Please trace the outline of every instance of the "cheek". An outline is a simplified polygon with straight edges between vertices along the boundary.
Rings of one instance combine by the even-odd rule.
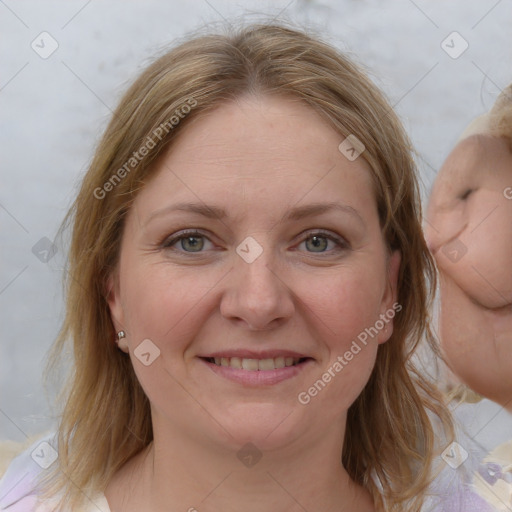
[[[445,244],[448,244],[461,233],[467,222],[467,217],[463,203],[456,203],[448,209],[442,209],[432,206],[429,208],[428,223],[428,233],[429,245],[433,251],[441,250]]]
[[[316,376],[317,380],[307,383],[305,390],[310,396],[316,396],[317,389],[319,398],[316,403],[321,417],[328,417],[348,408],[357,398],[368,381],[374,367],[378,346],[376,339],[377,331],[374,326],[379,317],[381,289],[377,278],[368,280],[368,276],[355,273],[348,280],[347,276],[329,280],[321,289],[315,288],[316,294],[311,296],[308,305],[317,320],[317,326],[323,337],[323,342],[326,354]]]
[[[485,333],[481,331],[482,326],[475,322],[476,315],[475,306],[471,304],[469,300],[455,282],[443,273],[440,274],[440,313],[439,320],[440,338],[443,352],[446,356],[455,373],[461,376],[472,372],[477,363],[485,353],[486,349],[485,345],[482,341],[485,337]]]
[[[381,299],[383,292],[383,281],[382,274],[377,271],[375,262],[372,270],[367,266],[351,269],[342,269],[337,275],[324,279],[311,282],[299,292],[302,299],[307,307],[311,311],[310,317],[317,319],[317,324],[323,333],[325,342],[330,354],[331,361],[339,355],[343,355],[350,348],[353,341],[358,339],[371,345],[377,331],[373,329],[381,311]],[[360,354],[357,359],[362,362],[363,358]],[[367,332],[372,329],[370,336]]]
[[[509,350],[504,350],[497,341],[496,331],[493,325],[485,315],[480,307],[470,300],[454,281],[441,274],[440,279],[441,306],[440,311],[440,337],[443,351],[449,365],[457,376],[471,388],[487,397],[494,397],[505,388],[509,394],[512,389],[512,379],[510,375],[510,363]]]
[[[170,400],[176,408],[190,407],[189,398],[183,391],[183,385],[187,380],[186,369],[182,363],[187,348],[198,335],[212,305],[206,299],[220,278],[215,272],[204,272],[178,269],[168,264],[158,264],[131,266],[129,272],[125,272],[122,293],[129,341],[130,355],[137,378],[152,403],[160,409]]]
[[[124,303],[131,332],[137,337],[148,337],[162,342],[170,337],[172,332],[183,328],[186,323],[186,319],[208,294],[218,280],[212,274],[198,271],[192,273],[190,269],[180,270],[173,266],[160,263],[138,268],[133,266],[131,271],[125,274]]]
[[[493,194],[480,210],[485,211],[487,216],[479,226],[475,227],[468,244],[468,262],[476,274],[475,279],[475,293],[481,293],[482,304],[490,308],[496,308],[512,303],[512,201],[506,201],[495,194]]]
[[[130,271],[121,276],[123,304],[125,315],[130,355],[135,372],[140,383],[152,403],[160,404],[162,400],[172,399],[173,403],[187,405],[186,396],[181,391],[180,383],[186,382],[187,375],[183,366],[183,356],[187,347],[194,339],[201,328],[202,322],[201,314],[205,314],[204,302],[207,295],[218,280],[199,272],[181,271],[172,266],[159,263],[155,265],[126,267]]]
[[[458,239],[466,246],[459,260],[450,261],[444,254],[439,255],[438,261],[445,272],[449,274],[468,295],[487,308],[498,308],[512,303],[512,272],[510,271],[512,259],[512,205],[499,198],[499,194],[492,192],[482,192],[477,199],[468,209],[467,226]]]

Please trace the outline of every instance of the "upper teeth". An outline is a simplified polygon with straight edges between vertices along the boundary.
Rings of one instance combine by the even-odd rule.
[[[262,370],[274,370],[274,369],[292,366],[296,364],[300,361],[300,358],[286,357],[281,357],[262,359],[254,359],[235,357],[228,358],[222,357],[215,357],[213,362],[217,365],[253,371]]]

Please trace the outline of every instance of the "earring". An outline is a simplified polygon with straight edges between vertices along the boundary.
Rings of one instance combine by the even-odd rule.
[[[125,332],[121,330],[117,334],[117,338],[118,338],[116,342],[117,343],[119,343],[120,340],[126,337],[126,336]]]

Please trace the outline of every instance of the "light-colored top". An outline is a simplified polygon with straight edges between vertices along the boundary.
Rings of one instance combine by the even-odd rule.
[[[479,454],[473,451],[470,439],[462,436],[457,438],[470,452],[468,460],[455,470],[447,466],[434,484],[423,508],[424,512],[482,512],[509,511],[512,507],[512,441],[500,446],[482,460]],[[54,448],[56,444],[56,436],[54,433],[41,438],[12,460],[0,481],[0,511],[15,512],[54,512],[59,497],[50,500],[42,501],[39,496],[37,477],[56,461],[57,453]],[[86,504],[79,510],[72,512],[112,512],[103,493],[90,496]]]
[[[510,441],[510,423],[512,417],[503,420],[506,427],[502,435],[488,436],[484,447],[474,434],[470,434],[466,427],[473,426],[466,416],[466,412],[473,416],[483,409],[471,403],[461,414],[458,410],[454,417],[456,433],[456,442],[446,446],[441,459],[444,468],[438,476],[431,487],[427,501],[422,511],[427,512],[506,512],[512,511],[512,441]],[[503,444],[494,448],[489,444],[491,436]],[[482,407],[488,409],[487,405],[482,400]],[[509,439],[504,444],[502,439]]]
[[[5,507],[0,508],[1,511],[16,512],[54,512],[57,501],[52,501],[51,503],[38,501],[37,496],[33,495],[28,495],[13,503]],[[90,501],[89,505],[79,511],[81,512],[111,512],[106,499],[102,493]]]
[[[37,478],[56,461],[58,455],[55,449],[56,443],[55,434],[53,433],[38,440],[11,461],[5,473],[0,480],[0,510],[11,512],[53,512],[58,502],[58,498],[43,501],[39,496],[37,484]],[[111,512],[107,501],[103,493],[91,497],[80,511],[72,512]]]
[[[498,511],[505,512],[512,510],[512,440],[498,446],[485,458],[480,468],[479,472],[475,474],[473,481],[473,485],[477,493],[489,503]]]

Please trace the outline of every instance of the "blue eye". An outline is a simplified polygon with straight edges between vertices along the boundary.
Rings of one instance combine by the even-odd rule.
[[[307,252],[315,253],[319,254],[336,252],[346,250],[350,248],[349,244],[343,238],[335,236],[327,232],[319,231],[313,231],[305,234],[307,235],[299,245],[305,244]],[[206,242],[212,243],[205,235],[198,231],[193,230],[179,232],[177,235],[166,239],[161,245],[164,248],[183,253],[199,253],[204,252]],[[333,242],[337,246],[333,249],[329,249],[329,242]]]
[[[338,250],[348,249],[348,243],[342,239],[332,235],[321,231],[310,232],[304,242],[308,248],[313,250],[307,252],[319,253],[332,252],[327,250],[328,249],[329,241],[334,242],[337,246],[333,251],[340,251]]]
[[[180,248],[185,252],[190,252],[195,253],[199,252],[203,249],[205,244],[204,239],[208,240],[206,236],[201,233],[197,231],[185,231],[179,235],[166,240],[163,244],[163,248],[171,248],[179,242],[180,242]],[[180,249],[173,249],[176,250]]]

